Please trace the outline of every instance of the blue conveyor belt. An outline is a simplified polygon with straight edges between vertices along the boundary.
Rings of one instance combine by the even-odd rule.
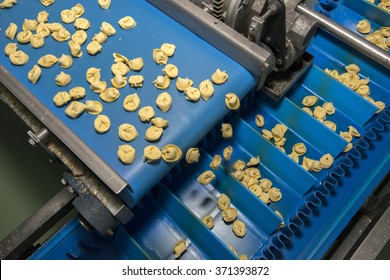
[[[287,94],[279,104],[262,94],[252,92],[243,100],[240,112],[230,113],[215,126],[198,144],[201,150],[200,162],[196,165],[188,165],[183,161],[176,165],[152,191],[134,207],[135,218],[126,225],[119,227],[113,239],[104,239],[103,247],[97,242],[91,242],[89,238],[97,238],[94,234],[83,229],[77,221],[73,221],[61,230],[30,258],[35,259],[60,259],[67,258],[90,259],[98,258],[159,259],[173,259],[172,246],[178,239],[184,239],[189,247],[182,259],[229,259],[233,257],[227,246],[231,245],[241,254],[245,254],[251,259],[321,259],[331,245],[374,189],[390,171],[390,92],[388,86],[390,75],[388,70],[358,53],[341,41],[320,30],[307,51],[315,56],[314,65]],[[285,148],[288,154],[295,143],[301,142],[306,145],[308,158],[317,158],[328,151],[336,158],[332,168],[317,173],[307,172],[274,146],[273,142],[262,138],[260,129],[255,125],[254,116],[261,113],[265,119],[265,129],[271,129],[276,123],[283,123],[289,128]],[[236,159],[247,161],[258,154],[261,160],[259,167],[262,177],[270,179],[283,195],[282,199],[267,206],[260,201],[246,188],[229,174]],[[360,77],[370,77],[371,96],[386,103],[386,108],[379,114],[374,114],[376,108],[364,100],[354,92],[325,73],[324,68],[343,70],[345,66],[354,62],[361,67]],[[337,124],[337,131],[333,132],[303,111],[301,101],[306,94],[318,96],[317,106],[329,101],[335,103],[336,113],[326,118]],[[216,201],[221,193],[226,193],[239,213],[239,218],[247,224],[248,232],[244,238],[238,238],[233,235],[230,224],[223,223],[220,212],[216,207]],[[202,186],[196,182],[197,175],[209,168],[209,164],[214,154],[220,154],[228,144],[234,149],[231,161],[224,161],[216,171],[217,177],[210,185]],[[345,154],[341,151],[346,143],[339,135],[339,131],[346,131],[349,125],[355,126],[362,136],[353,140],[354,148]],[[220,131],[221,122],[231,122],[235,132],[232,139],[222,139]],[[210,231],[199,220],[208,213],[215,217],[215,227]],[[281,220],[274,214],[275,209],[283,215],[285,225],[281,230],[277,229]],[[335,1],[340,4],[338,9],[345,9],[344,3],[349,1]],[[111,244],[107,255],[103,254],[106,244]]]
[[[74,65],[68,69],[63,69],[57,64],[51,68],[42,70],[42,77],[36,85],[32,85],[27,79],[27,73],[40,57],[49,53],[59,57],[63,54],[70,54],[67,42],[59,43],[48,37],[43,48],[33,49],[29,44],[25,45],[18,44],[19,48],[27,53],[30,59],[27,65],[17,67],[12,65],[4,54],[0,55],[0,63],[25,86],[52,112],[113,169],[129,183],[135,193],[125,189],[120,195],[131,208],[174,166],[163,161],[149,166],[142,158],[144,147],[151,144],[144,139],[145,130],[151,125],[140,122],[137,112],[129,113],[123,109],[123,100],[129,94],[136,92],[141,98],[141,107],[149,105],[153,107],[157,116],[169,120],[169,126],[164,132],[162,139],[156,145],[161,148],[167,144],[176,144],[184,151],[199,141],[228,111],[224,102],[225,93],[234,92],[242,99],[255,85],[255,80],[247,70],[214,48],[145,1],[141,0],[123,1],[113,1],[109,10],[102,10],[95,1],[57,1],[49,7],[42,6],[38,1],[20,1],[12,9],[0,10],[0,27],[4,32],[10,22],[17,23],[20,32],[24,18],[34,19],[39,11],[46,10],[49,14],[49,22],[61,22],[60,13],[63,9],[69,9],[79,2],[85,6],[84,17],[91,21],[91,28],[87,30],[88,41],[82,48],[84,55],[80,58],[74,58]],[[229,77],[227,84],[215,87],[215,95],[207,102],[201,100],[196,103],[186,101],[183,93],[178,92],[175,86],[176,79],[172,81],[170,87],[165,90],[157,90],[152,83],[158,75],[163,75],[163,65],[156,65],[152,58],[152,51],[167,42],[175,44],[177,48],[174,56],[168,61],[178,67],[180,77],[193,79],[195,88],[202,81],[210,78],[217,68],[228,71]],[[127,86],[120,90],[121,96],[116,102],[110,104],[102,102],[97,94],[90,90],[84,75],[89,67],[101,68],[102,79],[110,86],[111,70],[114,52],[120,53],[128,58],[143,57],[145,65],[139,74],[144,76],[145,82],[142,88],[134,89]],[[100,100],[105,108],[102,113],[111,119],[111,130],[101,136],[94,131],[93,122],[96,117],[85,113],[76,120],[68,118],[64,112],[65,108],[57,108],[53,102],[53,96],[59,91],[67,91],[76,86],[83,86],[88,90],[85,100]],[[130,143],[137,151],[137,160],[130,166],[123,165],[117,158],[117,146],[126,144],[119,139],[117,129],[123,123],[132,123],[136,128],[140,136]],[[110,22],[118,32],[104,43],[102,52],[94,56],[87,55],[86,46],[95,33],[99,33],[102,21]],[[173,107],[165,114],[156,107],[155,102],[158,94],[165,91],[169,92],[173,99]],[[137,22],[136,28],[129,30],[122,30],[117,23],[119,19],[128,15],[132,16]],[[72,82],[64,88],[56,85],[54,79],[62,70],[72,76]],[[0,42],[0,49],[10,42],[2,32]],[[76,30],[72,24],[64,25],[73,34]],[[137,74],[131,71],[127,76]]]

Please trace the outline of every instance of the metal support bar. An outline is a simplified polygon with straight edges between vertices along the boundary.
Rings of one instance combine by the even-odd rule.
[[[203,39],[236,61],[258,78],[260,87],[264,84],[266,76],[271,72],[275,64],[275,60],[274,55],[270,52],[250,41],[240,34],[225,24],[216,19],[191,2],[180,0],[146,0]]]
[[[348,29],[336,23],[327,17],[321,14],[309,9],[305,5],[299,4],[296,10],[301,13],[311,17],[319,22],[321,28],[322,28],[331,34],[339,38],[360,52],[386,67],[386,68],[390,69],[390,54],[356,34]]]
[[[48,202],[35,213],[15,229],[5,238],[0,243],[0,259],[18,259],[27,257],[23,254],[31,248],[33,243],[36,241],[72,209],[72,201],[75,195],[70,193],[67,188],[64,188],[58,193]]]

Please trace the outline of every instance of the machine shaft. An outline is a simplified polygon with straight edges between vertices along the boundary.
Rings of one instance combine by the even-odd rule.
[[[389,69],[390,69],[390,54],[356,34],[348,29],[336,23],[327,17],[308,8],[301,4],[298,5],[296,10],[301,13],[307,15],[311,17],[319,22],[321,28],[322,28],[331,34],[339,38],[360,52],[364,54]]]

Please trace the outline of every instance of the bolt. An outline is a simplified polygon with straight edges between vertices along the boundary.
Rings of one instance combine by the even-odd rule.
[[[265,36],[265,41],[266,43],[270,43],[271,42],[271,38],[267,36],[266,38]]]
[[[279,64],[279,66],[283,64],[281,63],[283,63],[281,59],[277,59],[277,61],[276,62],[278,66]]]
[[[35,144],[35,142],[31,137],[28,141],[30,145],[34,146]]]
[[[251,23],[253,24],[250,24],[249,28],[249,32],[252,33],[257,29],[257,25],[255,23]]]
[[[113,237],[114,235],[114,233],[112,229],[108,229],[107,232],[106,232],[109,237]]]

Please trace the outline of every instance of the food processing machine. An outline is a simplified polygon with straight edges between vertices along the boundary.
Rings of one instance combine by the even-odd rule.
[[[111,118],[111,131],[101,135],[96,133],[93,126],[95,116],[85,114],[73,120],[53,103],[53,97],[60,89],[53,80],[62,69],[58,65],[42,70],[42,75],[35,86],[28,81],[27,73],[41,56],[50,53],[58,57],[69,52],[68,44],[46,39],[43,48],[33,49],[28,45],[18,45],[31,57],[26,66],[13,66],[6,55],[0,55],[0,81],[7,89],[0,97],[29,127],[29,142],[44,149],[53,159],[68,168],[61,179],[65,188],[0,243],[0,258],[64,259],[174,259],[172,247],[178,240],[185,240],[188,249],[180,259],[237,259],[230,246],[250,259],[287,259],[364,258],[364,249],[379,250],[375,245],[366,243],[376,228],[388,229],[389,206],[387,178],[390,164],[389,53],[365,40],[355,27],[359,20],[368,19],[375,30],[390,25],[390,17],[387,11],[365,0],[282,1],[278,0],[149,0],[113,1],[109,9],[101,9],[96,2],[73,1],[57,1],[47,8],[34,1],[21,1],[9,9],[0,10],[0,29],[5,30],[11,21],[21,26],[24,19],[34,18],[42,10],[49,12],[49,22],[61,22],[60,12],[80,2],[85,8],[84,16],[92,23],[87,36],[98,33],[102,20],[114,24],[118,32],[103,44],[102,52],[93,57],[87,54],[75,59],[73,67],[63,70],[73,77],[66,90],[78,85],[88,88],[86,99],[101,100],[90,90],[84,76],[89,67],[102,68],[102,79],[111,80],[112,53],[119,53],[129,58],[143,57],[146,66],[140,72],[146,80],[142,88],[121,88],[118,102],[104,104],[104,114]],[[163,114],[154,104],[158,91],[152,82],[163,68],[152,60],[152,51],[167,42],[176,45],[176,52],[168,61],[178,67],[180,77],[193,79],[195,86],[212,75],[218,67],[230,76],[224,85],[215,85],[215,95],[208,101],[188,102],[172,83],[167,90],[173,97],[173,107]],[[162,160],[151,165],[142,159],[142,151],[148,143],[142,138],[149,124],[139,122],[137,114],[124,111],[122,104],[126,95],[137,91],[143,106],[149,105],[156,108],[156,114],[170,122],[160,141],[153,144],[161,148],[168,144],[175,144],[184,152],[180,162],[169,163]],[[282,193],[282,200],[265,204],[232,175],[234,162],[241,160],[245,162],[258,155],[260,159],[259,169],[262,178],[268,178]],[[361,79],[369,78],[370,97],[385,104],[383,110],[327,73],[326,69],[336,70],[341,74],[349,64],[359,65]],[[124,165],[118,160],[116,152],[119,145],[125,144],[118,138],[116,127],[125,122],[135,125],[140,136],[130,143],[138,153],[134,164]],[[295,143],[304,143],[307,149],[306,157],[316,159],[329,153],[335,160],[331,168],[310,173],[288,155]],[[222,193],[227,195],[248,230],[242,239],[235,236],[230,225],[222,220],[216,201]],[[335,131],[303,110],[302,100],[309,95],[316,95],[318,107],[329,101],[335,106],[335,113],[326,117],[338,126]],[[226,146],[233,147],[232,156],[213,171],[216,177],[210,184],[202,185],[197,182],[198,175],[207,170],[214,155],[222,155]],[[284,151],[262,136],[262,129],[271,130],[278,123],[288,127]],[[43,244],[32,245],[50,227],[72,209],[76,209],[78,214]],[[234,92],[242,101],[239,111],[230,111],[225,105],[225,93]],[[353,147],[347,151],[348,141],[339,135],[350,126],[355,127],[361,135],[351,140]],[[201,155],[197,164],[187,164],[184,153],[191,147],[198,147]],[[115,23],[128,14],[138,22],[132,30],[122,30]],[[228,140],[221,136],[221,123],[230,123],[234,135]],[[365,203],[365,224],[355,215],[372,193],[376,196]],[[200,221],[206,215],[211,215],[216,223],[211,230]],[[259,127],[255,121],[257,113],[264,117],[264,127]],[[347,238],[338,238],[345,228],[352,234]],[[10,41],[4,37],[0,41],[1,50]],[[73,25],[65,25],[68,29],[73,31]]]

